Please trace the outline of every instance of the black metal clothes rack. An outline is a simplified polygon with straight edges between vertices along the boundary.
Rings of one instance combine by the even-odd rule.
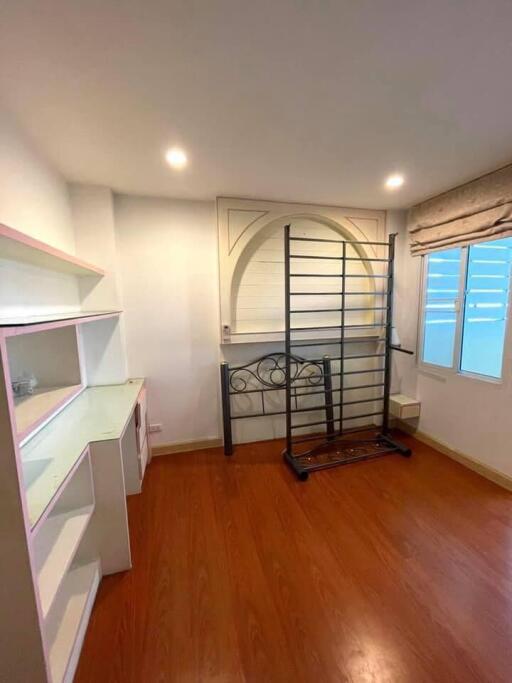
[[[285,302],[285,383],[286,447],[282,456],[300,480],[306,480],[310,472],[368,459],[394,452],[408,457],[412,452],[408,447],[391,438],[389,432],[389,405],[391,382],[391,352],[395,350],[407,353],[413,353],[392,344],[393,292],[393,274],[395,250],[395,235],[390,235],[387,242],[363,242],[293,236],[291,226],[287,225],[284,230]],[[328,344],[339,349],[339,354],[324,360],[324,378],[325,402],[323,408],[293,407],[295,390],[292,362],[294,352]],[[310,313],[340,315],[336,324],[314,326],[295,323],[297,314],[304,316]],[[310,263],[320,262],[340,265],[336,272],[304,272],[294,269],[293,264],[300,263],[297,259]],[[367,278],[382,285],[371,292],[354,290],[346,285],[358,278]],[[320,296],[337,303],[323,308],[294,303],[300,299]],[[346,351],[355,348],[351,345],[369,341],[384,347],[373,353],[356,353]],[[347,318],[355,313],[369,312],[381,319],[377,322],[352,324]],[[319,250],[329,244],[330,255],[315,253],[297,253],[292,248],[305,243]],[[371,329],[384,331],[383,340],[350,336],[355,332]],[[299,413],[313,410],[323,413],[323,418],[315,418],[309,422],[296,422]],[[375,304],[370,306],[352,306],[353,296],[375,296]],[[335,279],[339,284],[335,291],[324,287],[310,287],[309,283],[325,282],[324,278]],[[379,368],[356,367],[357,360],[378,358]],[[370,246],[379,248],[385,255],[381,257],[367,257],[362,250]],[[346,381],[374,374],[377,379],[353,385]],[[357,399],[352,392],[358,389],[380,394]],[[365,267],[366,273],[354,273],[351,268],[356,262]],[[354,423],[369,419],[373,424],[362,427],[351,427]],[[361,405],[363,412],[352,413],[352,407]],[[295,282],[307,282],[297,288],[293,286]],[[300,435],[300,430],[309,429],[308,433]],[[329,335],[328,341],[322,335]]]

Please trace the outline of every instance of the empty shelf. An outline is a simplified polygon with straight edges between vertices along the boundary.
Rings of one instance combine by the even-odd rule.
[[[48,517],[38,532],[34,542],[37,580],[43,616],[46,618],[61,583],[71,563],[94,510],[94,505],[90,504],[82,508],[72,510]]]
[[[54,604],[45,622],[45,638],[49,651],[49,660],[51,675],[53,683],[71,683],[78,661],[80,651],[101,576],[99,562],[96,560],[88,564],[71,569],[67,574],[60,588]]]
[[[73,255],[51,246],[26,234],[4,225],[0,223],[0,257],[11,260],[30,264],[40,267],[60,272],[68,273],[72,275],[101,277],[105,274],[105,270],[86,262]]]
[[[82,387],[79,383],[73,385],[54,387],[40,387],[35,390],[34,393],[18,397],[14,396],[15,413],[18,438],[21,440],[25,438],[38,426],[81,391]]]
[[[101,318],[114,317],[120,314],[121,310],[102,310],[100,311],[79,311],[55,313],[49,313],[41,315],[37,315],[2,317],[0,319],[0,328],[21,328],[31,326],[43,325],[49,323],[63,323],[71,325],[82,322],[87,322]]]

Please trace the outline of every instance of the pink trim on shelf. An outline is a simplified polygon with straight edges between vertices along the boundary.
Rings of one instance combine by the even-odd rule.
[[[50,418],[55,416],[75,398],[84,391],[85,387],[82,383],[80,385],[51,407],[27,428],[22,432],[17,432],[17,438],[20,443],[25,440],[28,436],[33,434],[47,422]]]
[[[89,316],[81,317],[79,316],[56,321],[37,323],[33,323],[26,325],[22,325],[14,327],[7,327],[0,329],[0,336],[8,337],[54,329],[91,322],[96,320],[113,318],[119,316],[121,311],[93,314]]]
[[[10,425],[16,452],[18,452],[18,440],[13,437],[17,434],[17,428],[15,414],[14,396],[13,395],[11,379],[8,353],[6,341],[0,330],[0,362],[2,363],[5,386],[9,412]],[[18,475],[21,471],[18,467]]]
[[[18,488],[25,531],[27,542],[27,550],[33,581],[33,594],[35,601],[36,609],[40,623],[43,624],[43,613],[39,591],[35,582],[36,570],[36,564],[34,554],[33,544],[30,539],[32,531],[30,523],[28,507],[24,485],[20,447],[18,441],[14,436],[16,433],[16,424],[14,410],[14,402],[11,387],[11,380],[6,341],[4,337],[0,335],[0,362],[3,368],[4,379],[9,411],[9,418],[11,426],[11,437],[14,449]],[[51,672],[49,666],[48,648],[43,638],[43,648],[47,656],[45,658],[45,664],[48,680],[51,680]]]
[[[47,254],[63,262],[84,270],[89,272],[90,275],[96,275],[101,276],[105,275],[105,271],[100,268],[50,245],[3,224],[0,224],[0,237],[4,237],[29,249]]]

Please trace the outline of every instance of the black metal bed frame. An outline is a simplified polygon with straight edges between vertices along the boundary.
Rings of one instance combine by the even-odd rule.
[[[246,364],[231,366],[226,362],[221,362],[220,369],[223,420],[224,446],[225,455],[233,455],[232,421],[236,420],[285,415],[286,411],[282,409],[276,410],[268,409],[266,401],[269,392],[286,392],[285,374],[287,365],[286,354],[280,350],[260,357]],[[293,375],[293,399],[296,410],[300,410],[301,397],[305,398],[314,395],[323,395],[329,412],[329,405],[332,401],[330,393],[331,387],[331,369],[330,358],[326,356],[320,360],[308,360],[297,355],[291,355],[289,367]],[[249,394],[260,394],[261,410],[256,412],[233,414],[231,402],[232,398]]]
[[[223,416],[224,451],[227,456],[233,454],[232,420],[286,415],[286,447],[282,456],[300,480],[306,480],[310,472],[367,459],[395,451],[409,457],[411,449],[389,437],[389,401],[391,382],[391,350],[413,353],[391,343],[394,249],[395,235],[389,235],[389,242],[362,242],[293,237],[289,225],[284,227],[285,253],[285,350],[268,354],[246,364],[231,366],[224,361],[220,366]],[[346,282],[349,277],[380,278],[386,280],[386,287],[375,295],[385,298],[385,305],[355,308],[346,306],[346,296],[367,293],[347,291]],[[373,353],[345,353],[345,346],[369,341],[362,338],[347,338],[346,330],[385,327],[384,350]],[[298,291],[292,290],[291,281],[295,278],[340,277],[339,292]],[[326,259],[340,263],[340,274],[291,272],[291,262],[295,259]],[[333,312],[340,314],[340,324],[315,327],[292,326],[292,315],[310,313]],[[291,253],[291,242],[331,243],[341,245],[341,256],[327,256]],[[326,295],[340,299],[339,308],[291,308],[293,296]],[[347,263],[373,261],[386,264],[386,273],[382,275],[360,275],[347,272]],[[259,393],[262,408],[249,412],[232,413],[232,397]],[[382,311],[383,322],[357,325],[345,324],[345,314],[351,311]],[[387,247],[386,258],[355,257],[347,255],[347,245]],[[339,346],[339,355],[308,358],[296,354],[294,349],[307,349],[325,345]],[[383,358],[383,366],[378,368],[347,370],[344,362],[370,358]],[[382,380],[351,386],[346,385],[345,377],[382,372]],[[382,409],[351,415],[345,415],[344,407],[382,402]],[[345,392],[380,388],[383,396],[345,400]],[[319,330],[338,332],[335,338],[293,339],[294,333],[314,333]],[[266,400],[274,394],[268,392],[284,392],[285,408],[269,409]],[[353,420],[372,419],[373,423],[379,417],[383,424],[352,428],[345,425]],[[323,412],[324,418],[294,424],[294,418],[300,415]],[[301,436],[294,435],[295,430],[313,427],[326,430]],[[307,400],[314,396],[321,404],[310,405]],[[312,442],[313,446],[304,451],[299,449]],[[334,387],[332,378],[337,378],[338,387]],[[333,371],[333,363],[337,363],[339,369]]]
[[[301,480],[306,480],[310,472],[367,459],[394,452],[409,456],[412,450],[389,437],[389,405],[391,382],[391,350],[412,353],[392,344],[393,291],[395,244],[395,235],[391,233],[387,242],[364,242],[295,236],[291,234],[291,225],[286,225],[284,231],[285,275],[286,444],[283,458]],[[339,345],[339,372],[330,374],[339,377],[339,385],[336,389],[330,388],[330,395],[325,407],[332,411],[337,408],[339,413],[336,421],[326,409],[325,419],[306,426],[325,426],[325,433],[295,437],[293,431],[305,428],[305,424],[293,424],[294,413],[292,409],[293,381],[290,372],[290,358],[294,348],[317,347],[319,339],[300,341],[292,339],[295,333],[313,332],[329,330],[336,334],[336,340],[328,343]],[[322,309],[314,308],[291,308],[295,296],[318,296],[319,292],[314,289],[299,291],[292,288],[292,279],[297,278],[311,282],[314,278],[339,278],[340,287],[338,292],[321,292],[339,300],[339,307]],[[345,354],[345,346],[352,341],[347,335],[347,330],[385,328],[384,352],[364,355]],[[355,294],[347,288],[347,278],[361,278],[385,281],[385,288],[373,294],[383,299],[382,305],[366,307],[347,307],[347,297]],[[344,385],[347,375],[363,374],[367,372],[382,374],[382,381],[374,384],[382,390],[382,396],[350,401],[345,401],[345,392],[358,388]],[[305,260],[327,260],[339,263],[340,269],[336,274],[292,272],[292,259]],[[339,324],[308,327],[292,325],[294,314],[314,313],[331,312],[340,314]],[[341,253],[337,255],[302,254],[292,253],[292,244],[305,243],[339,245]],[[346,324],[346,314],[354,311],[382,311],[383,321],[374,323]],[[344,428],[347,422],[370,418],[374,424],[377,417],[383,421],[374,434],[361,437],[354,436],[354,431],[369,431],[367,426],[360,430]],[[385,274],[363,274],[349,272],[348,267],[353,262],[378,262],[386,265]],[[348,359],[356,359],[362,357],[383,358],[383,366],[373,369],[346,370],[345,363]],[[344,407],[366,403],[382,403],[381,409],[354,415],[345,415]],[[360,255],[358,248],[376,246],[387,250],[386,256],[381,258]],[[317,442],[306,451],[297,450],[296,446],[308,442]],[[347,246],[354,247],[355,257],[347,254]]]

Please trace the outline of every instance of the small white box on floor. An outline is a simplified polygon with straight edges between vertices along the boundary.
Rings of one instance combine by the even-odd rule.
[[[409,419],[419,417],[420,413],[420,402],[403,394],[395,394],[390,396],[390,414],[400,419]]]

